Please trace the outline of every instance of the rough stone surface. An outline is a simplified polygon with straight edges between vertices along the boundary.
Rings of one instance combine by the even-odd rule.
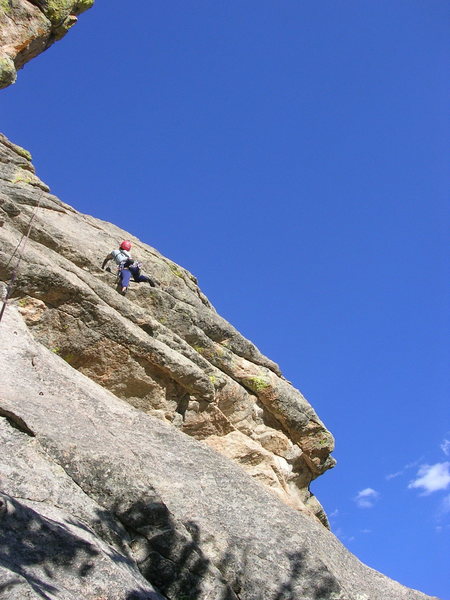
[[[310,482],[335,464],[329,453],[333,450],[333,437],[301,393],[283,378],[278,367],[218,314],[201,291],[194,276],[126,232],[111,224],[79,213],[49,193],[49,189],[36,175],[28,153],[2,136],[0,140],[0,249],[0,280],[8,283],[19,261],[20,265],[10,301],[17,305],[35,338],[76,369],[142,411],[164,420],[187,434],[205,442],[235,461],[290,506],[314,514],[326,525],[326,517],[319,503],[309,492]],[[100,270],[103,259],[123,239],[131,239],[133,255],[144,263],[144,267],[159,283],[156,289],[144,284],[133,284],[125,298],[115,290],[116,274]],[[23,238],[32,222],[29,239]]]
[[[30,60],[45,50],[56,41],[62,38],[77,21],[77,15],[93,5],[94,0],[0,0],[0,88],[6,87],[16,81],[16,71],[22,67]]]
[[[5,508],[0,536],[1,561],[0,570],[0,598],[50,598],[69,600],[98,600],[102,597],[115,600],[137,598],[146,598],[154,600],[163,600],[164,596],[156,592],[140,573],[135,562],[125,553],[104,542],[83,522],[76,519],[73,515],[47,503],[43,504],[20,500],[2,493],[0,502]],[[103,513],[99,510],[100,519]]]
[[[321,523],[287,507],[232,462],[168,424],[134,408],[69,366],[67,362],[35,341],[16,307],[8,305],[0,326],[0,364],[7,365],[0,390],[1,492],[0,499],[0,598],[29,598],[109,600],[295,600],[425,600],[428,596],[406,588],[360,563]]]

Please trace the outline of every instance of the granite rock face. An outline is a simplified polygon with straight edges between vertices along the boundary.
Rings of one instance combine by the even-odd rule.
[[[0,363],[2,367],[0,395],[0,600],[386,600],[425,600],[430,597],[401,585],[362,564],[328,531],[326,514],[309,489],[311,481],[333,466],[334,439],[306,399],[282,376],[279,367],[219,316],[190,273],[119,227],[80,213],[57,198],[36,175],[29,153],[0,134]],[[17,69],[64,36],[95,0],[0,0],[0,89],[14,83]],[[126,297],[118,294],[116,273],[100,269],[104,257],[124,239],[133,241],[132,255],[141,261],[158,286],[133,284]]]
[[[50,194],[47,186],[37,178],[27,152],[0,136],[0,279],[7,283],[20,263],[10,302],[16,304],[35,338],[73,367],[143,412],[155,416],[212,447],[237,463],[291,507],[317,517],[326,525],[326,517],[318,501],[309,491],[310,482],[333,465],[333,438],[308,402],[281,374],[279,368],[219,315],[201,291],[194,276],[126,232],[109,223],[79,213]],[[157,287],[133,283],[125,298],[116,291],[116,273],[101,270],[102,259],[124,239],[131,239],[133,256],[142,261],[146,270],[158,283]],[[32,218],[32,226],[29,239],[24,238]]]
[[[0,390],[0,484],[0,599],[44,598],[54,600],[308,600],[424,600],[429,597],[404,587],[360,563],[320,522],[286,506],[229,460],[169,425],[129,405],[69,366],[66,361],[34,340],[18,308],[8,303],[0,328],[0,364],[7,365]]]
[[[27,62],[45,50],[56,41],[62,38],[77,21],[77,16],[94,4],[94,0],[0,0],[0,88],[4,88],[15,82],[18,69],[22,68]]]

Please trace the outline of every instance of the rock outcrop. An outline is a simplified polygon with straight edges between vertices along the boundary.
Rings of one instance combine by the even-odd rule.
[[[426,600],[426,595],[406,588],[362,564],[344,548],[332,534],[316,520],[286,506],[232,462],[168,424],[134,408],[69,366],[63,359],[33,340],[16,306],[8,305],[0,326],[0,364],[4,365],[0,399],[0,436],[2,451],[0,463],[0,599],[96,600],[328,600]]]
[[[310,482],[335,464],[329,453],[333,450],[333,438],[308,402],[281,374],[279,368],[218,314],[199,288],[193,275],[116,226],[79,213],[50,194],[46,185],[36,176],[28,154],[1,136],[0,141],[0,216],[1,222],[0,279],[8,283],[20,259],[19,272],[15,280],[12,301],[17,305],[35,339],[60,356],[71,366],[145,413],[158,417],[185,433],[202,441],[236,462],[293,508],[316,515],[326,525],[326,517],[319,503],[309,490]],[[103,259],[123,238],[133,241],[133,253],[158,282],[156,289],[144,284],[133,284],[125,298],[115,290],[116,274],[100,270]],[[25,236],[32,222],[29,240]]]
[[[36,175],[29,153],[0,134],[0,361],[0,598],[7,600],[341,600],[425,600],[430,597],[400,585],[362,564],[328,531],[326,514],[309,489],[310,482],[333,466],[333,437],[305,398],[281,375],[280,368],[216,313],[192,274],[118,227],[80,213],[57,198]],[[0,89],[14,83],[17,69],[65,35],[94,0],[0,0]],[[105,256],[125,238],[133,241],[133,256],[141,260],[158,286],[134,285],[125,298],[117,292],[116,273],[99,268]]]
[[[56,41],[62,38],[77,21],[77,16],[94,4],[94,0],[0,0],[0,88],[4,88],[15,82],[17,75],[17,70],[21,68],[30,60],[45,50]]]

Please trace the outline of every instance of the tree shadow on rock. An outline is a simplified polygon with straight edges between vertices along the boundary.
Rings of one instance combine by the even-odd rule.
[[[163,594],[170,598],[175,598],[179,600],[196,600],[201,597],[205,579],[211,576],[212,563],[204,554],[201,549],[199,527],[193,522],[183,523],[177,522],[173,519],[164,503],[152,500],[148,502],[140,501],[135,503],[118,517],[130,536],[130,547],[139,569],[144,577]],[[132,600],[135,596],[130,595],[128,600]],[[139,593],[135,598],[140,599]]]
[[[218,568],[223,576],[227,583],[227,588],[223,590],[220,600],[234,600],[240,597],[240,594],[246,591],[248,576],[251,570],[251,561],[249,547],[242,538],[234,542],[229,539],[227,549],[223,554],[217,564]]]
[[[123,526],[128,540],[123,539],[124,544],[129,544],[130,552],[144,578],[169,600],[238,600],[241,595],[268,600],[328,600],[339,597],[342,588],[324,563],[307,550],[292,552],[280,558],[284,565],[267,572],[267,577],[274,578],[259,590],[254,582],[265,578],[266,573],[261,573],[255,565],[250,550],[252,540],[246,548],[241,538],[228,546],[221,556],[216,554],[212,557],[209,550],[205,548],[200,527],[194,521],[182,522],[173,518],[165,504],[150,496],[148,501],[140,500],[124,511],[118,505],[113,511]],[[125,600],[149,600],[148,592],[133,590]],[[286,570],[286,561],[289,566]]]
[[[66,526],[43,516],[9,496],[1,495],[2,508],[0,535],[0,565],[9,571],[18,575],[29,584],[36,594],[47,600],[51,597],[47,594],[54,594],[59,591],[58,582],[61,578],[61,572],[70,570],[80,578],[85,578],[93,568],[93,558],[100,553],[88,542],[78,537]],[[20,578],[4,584],[9,586],[24,583]]]
[[[272,600],[297,600],[301,597],[310,598],[314,600],[329,600],[341,592],[341,588],[336,579],[324,564],[318,565],[314,568],[309,564],[314,562],[312,557],[308,559],[308,551],[298,551],[289,554],[288,558],[290,562],[290,572],[287,580],[279,585],[279,590]]]
[[[91,528],[76,521],[57,522],[42,515],[17,500],[5,495],[8,506],[7,512],[0,515],[0,565],[6,568],[11,575],[8,582],[1,581],[0,593],[8,593],[6,586],[18,586],[26,581],[38,596],[46,600],[70,588],[64,583],[70,577],[82,580],[94,573],[96,557],[106,552],[109,559],[136,573],[136,583],[123,591],[123,600],[237,600],[242,596],[267,600],[297,600],[305,598],[313,600],[329,600],[337,597],[341,589],[335,578],[321,561],[303,550],[276,557],[285,565],[262,573],[265,563],[252,560],[252,537],[246,547],[243,538],[228,541],[228,547],[222,554],[212,548],[210,534],[208,545],[198,524],[193,521],[183,522],[174,518],[165,504],[157,499],[156,495],[148,493],[142,499],[127,506],[118,502],[108,510],[98,509],[98,521],[94,526],[97,535],[108,544],[101,551],[79,534],[94,535]],[[108,590],[115,590],[114,570],[112,571]],[[264,576],[269,579],[258,590],[255,581],[264,581]],[[147,590],[145,580],[150,584]],[[144,579],[138,575],[138,569]]]

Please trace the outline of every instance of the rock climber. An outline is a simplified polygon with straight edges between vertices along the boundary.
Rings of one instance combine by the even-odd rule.
[[[129,285],[131,276],[136,283],[147,282],[152,287],[156,286],[155,282],[148,276],[141,274],[141,264],[133,260],[130,254],[131,246],[131,242],[127,240],[123,240],[118,249],[114,250],[105,257],[101,268],[104,269],[110,260],[114,260],[117,265],[118,270],[119,284],[121,294],[125,295]]]

